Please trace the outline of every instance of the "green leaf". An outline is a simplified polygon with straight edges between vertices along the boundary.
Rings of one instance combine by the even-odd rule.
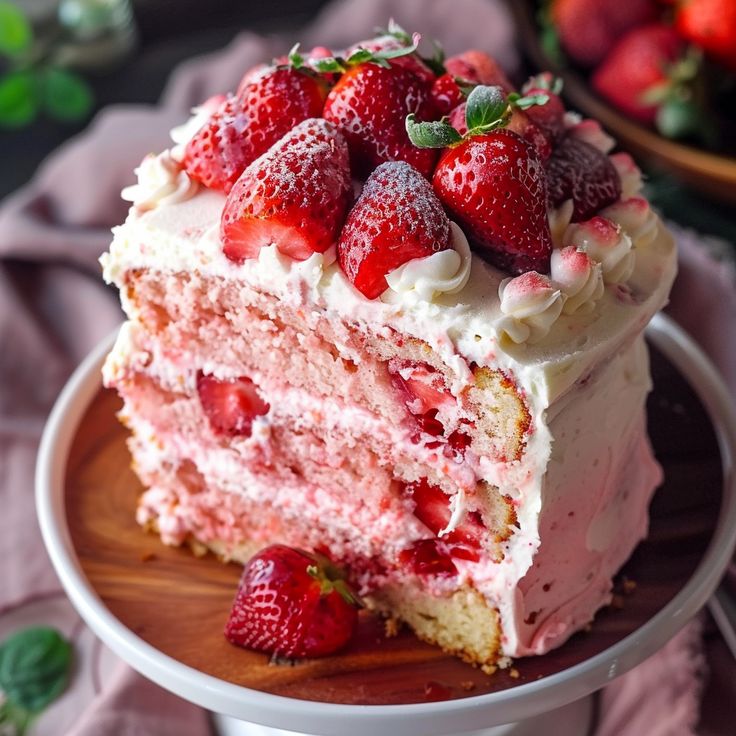
[[[458,143],[462,140],[462,136],[449,124],[445,118],[439,121],[425,122],[417,122],[413,113],[407,116],[405,124],[407,133],[412,143],[416,146],[422,148],[443,148]]]
[[[411,42],[411,38],[407,31],[402,27],[392,18],[389,19],[388,27],[385,33],[407,44]]]
[[[17,128],[32,122],[35,118],[38,110],[38,98],[36,80],[31,72],[12,72],[0,77],[0,127]]]
[[[524,110],[528,109],[533,106],[546,104],[550,98],[547,93],[539,93],[521,96],[516,93],[511,93],[509,96],[509,103],[514,107]]]
[[[351,65],[357,65],[369,61],[373,60],[374,53],[364,48],[358,48],[350,54],[347,59],[347,63]]]
[[[673,90],[673,85],[668,79],[648,87],[639,97],[639,101],[645,105],[659,105],[672,96]]]
[[[697,107],[692,101],[674,98],[666,101],[658,109],[655,123],[661,134],[669,138],[680,138],[687,135],[696,133],[699,129],[701,121],[700,113]]]
[[[384,49],[373,52],[373,60],[383,59],[386,60],[408,55],[416,51],[421,40],[420,34],[414,32],[410,45],[395,49]]]
[[[340,73],[345,71],[345,63],[343,60],[336,57],[323,57],[325,58],[312,59],[310,63],[316,71],[324,73]]]
[[[43,105],[50,116],[63,122],[74,122],[85,118],[90,112],[93,102],[93,95],[87,83],[79,76],[66,70],[58,68],[50,68],[45,71],[43,79]]]
[[[434,50],[432,57],[421,57],[423,62],[428,66],[435,75],[439,77],[446,73],[446,69],[444,65],[445,57],[444,49],[436,39],[432,39],[432,43]]]
[[[21,10],[13,3],[4,0],[0,0],[0,54],[11,56],[16,56],[28,49],[31,44],[33,36],[31,27]]]
[[[33,627],[19,631],[7,639],[0,646],[0,687],[9,702],[19,708],[35,714],[40,712],[63,692],[68,682],[71,667],[72,655],[71,645],[55,630],[47,627]]]
[[[289,62],[292,67],[297,70],[301,68],[304,64],[304,59],[302,55],[298,51],[300,44],[296,43],[289,52],[288,57]]]
[[[478,85],[468,95],[466,106],[466,123],[468,130],[489,128],[501,120],[507,108],[508,104],[501,88],[497,86]]]

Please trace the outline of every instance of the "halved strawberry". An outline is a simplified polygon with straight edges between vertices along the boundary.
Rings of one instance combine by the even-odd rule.
[[[428,181],[413,167],[402,161],[383,163],[369,177],[356,204],[349,213],[337,245],[337,253],[340,264],[350,282],[369,299],[375,298],[388,288],[386,275],[411,259],[424,257],[450,247],[450,230],[448,218]]]
[[[216,434],[247,437],[251,435],[253,422],[256,417],[267,414],[270,408],[269,404],[263,400],[259,394],[256,386],[250,378],[244,376],[229,380],[222,380],[200,372],[197,377],[197,390],[202,408],[209,421],[211,427]]]
[[[427,364],[395,359],[391,359],[388,363],[388,370],[394,384],[402,393],[408,408],[414,414],[422,414],[433,409],[439,409],[445,405],[454,401],[446,385],[443,375]]]
[[[435,539],[424,539],[416,541],[399,553],[399,562],[412,570],[414,574],[422,576],[432,576],[447,577],[457,575],[457,569],[450,556],[444,543]]]
[[[228,192],[245,168],[298,123],[308,118],[320,116],[327,89],[325,81],[316,73],[292,67],[268,66],[252,69],[242,81],[237,96],[228,97],[186,146],[183,164],[190,176],[208,187]]]
[[[340,132],[329,122],[319,119],[309,119],[299,124],[245,170],[228,196],[221,218],[221,239],[225,256],[237,263],[256,257],[263,246],[274,245],[283,253],[297,260],[304,260],[315,252],[322,253],[336,240],[352,195],[347,146]]]
[[[346,582],[341,571],[324,557],[282,545],[271,545],[252,557],[244,568],[239,586],[225,629],[225,636],[232,644],[286,657],[318,657],[332,654],[346,645],[356,629],[359,601]]]
[[[577,136],[567,135],[559,144],[546,164],[549,197],[552,204],[558,206],[567,199],[572,199],[574,204],[572,222],[586,220],[594,215],[601,209],[620,199],[622,189],[621,180],[609,157]]]
[[[436,536],[448,526],[451,517],[450,497],[442,491],[439,487],[431,485],[425,477],[416,482],[405,484],[403,493],[415,503],[413,514]],[[449,545],[452,553],[452,545],[460,545],[475,549],[480,547],[486,531],[479,512],[468,512],[461,523],[452,531],[439,537],[444,542]]]

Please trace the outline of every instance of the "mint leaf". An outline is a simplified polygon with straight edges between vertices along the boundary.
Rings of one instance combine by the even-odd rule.
[[[31,72],[12,72],[0,77],[0,127],[15,128],[28,124],[35,118],[38,110],[38,100],[36,80]]]
[[[326,58],[310,59],[311,66],[317,71],[323,73],[340,73],[345,71],[345,63],[340,59],[336,57],[324,57]]]
[[[92,92],[86,82],[76,74],[59,68],[50,68],[45,71],[43,78],[43,105],[50,116],[64,122],[74,122],[85,118],[92,108],[93,100]]]
[[[500,86],[477,85],[468,95],[466,106],[466,124],[469,131],[480,128],[487,129],[492,127],[501,121],[507,108],[507,102]]]
[[[458,143],[462,140],[462,136],[449,124],[445,118],[439,121],[425,122],[417,122],[413,113],[407,116],[405,124],[407,133],[412,143],[416,146],[422,148],[443,148]]]
[[[300,44],[296,43],[289,52],[288,57],[289,62],[292,67],[297,70],[301,68],[304,64],[304,59],[302,55],[298,52]]]
[[[517,93],[511,93],[509,96],[509,103],[514,107],[524,110],[528,109],[533,106],[540,105],[544,105],[549,101],[550,97],[548,93],[538,93],[521,96]]]
[[[20,631],[5,640],[0,646],[0,688],[13,706],[33,714],[39,713],[62,693],[68,682],[72,659],[72,647],[56,630],[46,627],[32,627]]]
[[[20,9],[14,4],[5,0],[0,0],[0,54],[15,56],[29,48],[33,35],[30,25]]]

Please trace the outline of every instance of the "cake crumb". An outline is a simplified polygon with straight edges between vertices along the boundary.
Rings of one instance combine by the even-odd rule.
[[[501,669],[505,669],[509,668],[512,664],[512,658],[504,656],[497,660],[496,665]]]
[[[460,687],[466,692],[470,692],[476,688],[476,683],[470,680],[466,680],[468,681],[463,681],[460,683]]]
[[[515,668],[511,668],[509,671],[509,676],[514,679],[518,679],[520,676],[519,670]]]
[[[633,593],[637,589],[637,585],[636,581],[630,579],[624,576],[622,584],[624,594],[627,595]]]
[[[401,628],[401,621],[395,617],[387,617],[384,621],[384,634],[386,638],[392,638],[397,636]]]
[[[492,675],[496,672],[498,668],[496,665],[491,665],[487,664],[485,665],[481,665],[481,668],[483,672],[487,675]]]
[[[190,548],[195,557],[201,558],[205,556],[209,551],[207,546],[196,540],[192,539],[188,539],[187,541]]]

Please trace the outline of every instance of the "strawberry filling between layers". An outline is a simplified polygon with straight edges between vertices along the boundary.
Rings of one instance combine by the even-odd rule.
[[[425,363],[417,364],[414,343],[403,342],[404,356],[381,361],[352,347],[346,363],[346,344],[315,344],[315,333],[304,334],[249,308],[237,315],[241,326],[247,317],[260,327],[240,333],[224,322],[218,339],[205,329],[213,324],[212,312],[170,321],[159,293],[146,290],[175,276],[147,280],[140,273],[127,294],[148,330],[133,322],[125,326],[106,367],[106,380],[126,398],[124,418],[136,435],[131,444],[139,475],[151,489],[141,498],[140,522],[155,523],[167,542],[178,543],[190,536],[225,551],[241,544],[282,542],[324,550],[349,566],[364,592],[419,578],[423,587],[440,598],[466,585],[477,589],[502,616],[502,653],[512,656],[545,652],[565,639],[608,600],[611,577],[644,534],[647,502],[660,477],[644,435],[643,400],[649,388],[646,354],[641,338],[579,384],[548,411],[532,417],[535,431],[525,436],[526,451],[509,461],[503,454],[477,456],[472,449],[478,441],[477,416],[442,384],[440,366],[427,354]],[[247,437],[222,434],[209,421],[197,386],[204,374],[225,382],[245,375],[258,388],[261,404]],[[591,540],[555,532],[573,513],[576,528],[591,534]],[[190,298],[185,280],[179,282],[180,309]],[[509,504],[492,484],[494,479],[514,496]],[[591,419],[608,413],[605,427],[591,426]],[[635,456],[636,468],[625,474]],[[330,372],[337,364],[344,373]]]

